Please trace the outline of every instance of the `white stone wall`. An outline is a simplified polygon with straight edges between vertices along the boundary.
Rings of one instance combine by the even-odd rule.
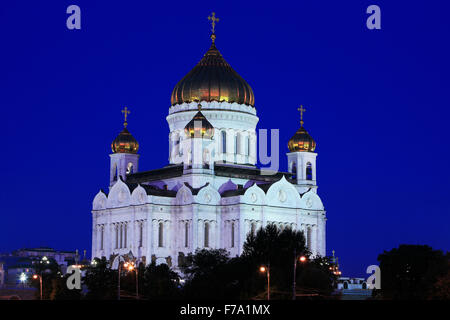
[[[177,265],[179,251],[186,254],[205,247],[205,223],[209,224],[209,241],[208,248],[226,248],[232,257],[241,254],[246,237],[253,225],[258,229],[272,222],[282,228],[289,226],[298,230],[311,230],[311,250],[313,254],[325,255],[325,213],[321,200],[315,192],[310,191],[301,197],[294,186],[284,178],[273,184],[266,193],[256,185],[247,189],[245,194],[232,197],[221,197],[217,188],[212,184],[201,189],[197,195],[193,195],[190,189],[185,186],[179,187],[176,198],[160,197],[148,195],[142,187],[138,187],[130,194],[128,187],[120,180],[112,187],[108,197],[100,191],[93,201],[93,238],[92,247],[93,257],[109,256],[114,253],[126,254],[131,250],[135,256],[144,257],[149,264],[154,255],[158,263],[166,262],[170,255],[173,267]],[[127,243],[122,239],[122,246],[116,246],[116,230],[118,226],[127,226]],[[185,223],[188,223],[188,247],[185,246]],[[160,223],[163,225],[162,247],[159,242]],[[139,224],[143,225],[142,246],[139,246],[140,240]],[[232,231],[234,223],[234,246]],[[103,228],[103,248],[101,247],[102,239]]]

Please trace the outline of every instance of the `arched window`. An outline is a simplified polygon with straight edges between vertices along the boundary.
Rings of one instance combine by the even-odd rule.
[[[306,180],[311,180],[313,179],[312,174],[312,167],[311,163],[308,162],[306,168]]]
[[[163,222],[160,222],[159,225],[158,241],[158,245],[159,247],[163,247],[163,230],[164,232],[163,228],[164,228]]]
[[[348,289],[348,283],[346,280],[343,285],[344,290],[345,289]]]
[[[124,239],[123,248],[126,248],[127,246],[127,224],[126,222],[123,226],[124,232]]]
[[[189,237],[188,239],[189,225],[187,221],[185,224],[185,246],[187,249],[188,245],[188,243]]]
[[[132,174],[134,169],[133,165],[130,161],[127,166],[126,174],[129,175],[127,174]]]
[[[292,176],[293,179],[295,179],[297,174],[297,168],[295,160],[293,163],[292,161],[292,164],[291,171],[293,175]]]
[[[117,181],[117,166],[118,165],[114,164],[113,171],[113,181]]]
[[[312,236],[312,232],[311,227],[308,227],[307,230],[307,238],[306,240],[308,249],[311,250],[312,246],[311,244]]]
[[[118,230],[119,226],[117,224],[115,227],[115,246],[116,250],[118,247],[119,241],[118,243],[119,239],[119,230],[118,232],[119,228]]]
[[[251,223],[251,234],[254,235],[255,235],[256,229],[256,225],[253,221],[253,223]]]
[[[209,247],[209,232],[210,226],[209,228],[209,223],[205,223],[204,230],[204,248]]]
[[[250,136],[247,136],[246,141],[247,142],[246,145],[246,155],[249,156],[250,154]]]
[[[139,225],[139,247],[142,247],[143,245],[143,222],[140,222]]]
[[[119,248],[122,248],[123,246],[123,226],[124,225],[120,224],[120,243]]]
[[[226,142],[227,144],[226,137],[226,131],[222,131],[221,134],[222,151],[222,153],[226,153]]]
[[[104,248],[104,226],[101,226],[100,232],[101,232],[100,248],[100,250],[103,250]]]
[[[234,240],[235,228],[235,224],[236,223],[232,222],[231,227],[231,247],[234,248],[234,243],[235,241],[234,242],[235,238]]]

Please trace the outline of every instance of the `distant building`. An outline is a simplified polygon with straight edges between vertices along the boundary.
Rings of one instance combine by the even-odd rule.
[[[0,261],[0,288],[3,287],[5,280],[5,279],[4,262]]]
[[[367,288],[367,284],[365,279],[363,278],[339,277],[337,281],[337,290],[340,292],[342,300],[366,300],[372,296],[372,290]]]
[[[37,248],[25,248],[14,251],[11,255],[18,257],[25,257],[29,258],[33,260],[37,260],[45,256],[53,259],[61,266],[62,265],[66,266],[74,263],[77,258],[77,251],[57,251],[51,248],[45,247],[41,247]]]

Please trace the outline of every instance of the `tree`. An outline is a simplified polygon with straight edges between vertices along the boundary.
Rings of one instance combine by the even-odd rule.
[[[55,276],[52,280],[52,290],[50,296],[50,300],[80,300],[82,297],[81,289],[79,290],[74,288],[73,290],[68,289],[67,284],[67,279],[69,278],[70,274],[64,276],[60,275]]]
[[[86,299],[103,300],[111,300],[117,298],[117,271],[111,269],[109,263],[104,256],[101,259],[95,258],[92,264],[87,268],[85,276],[83,280],[88,289],[88,293],[86,295]]]
[[[41,277],[42,277],[42,299],[47,300],[51,298],[51,294],[53,290],[54,283],[53,279],[62,275],[61,270],[57,262],[52,258],[43,257],[42,259],[34,261],[33,266],[35,273]],[[33,287],[37,288],[36,297],[38,299],[40,299],[40,282],[39,278],[35,279],[32,279],[31,283]]]
[[[186,258],[186,264],[182,269],[184,273],[188,278],[183,288],[183,294],[191,299],[204,299],[208,300],[230,298],[238,298],[240,293],[240,283],[239,279],[240,267],[240,262],[238,258],[230,259],[228,252],[223,249],[199,249],[193,254],[189,254]]]
[[[309,256],[310,252],[306,247],[303,232],[294,230],[288,227],[281,230],[273,224],[269,224],[264,228],[260,228],[255,234],[249,233],[243,247],[243,251],[242,258],[248,266],[247,271],[249,273],[248,282],[244,287],[249,295],[251,295],[261,291],[261,287],[264,288],[266,280],[258,271],[261,265],[270,266],[271,287],[272,297],[278,291],[280,294],[279,298],[287,298],[292,296],[293,270],[295,258],[302,255]]]
[[[377,257],[380,262],[381,276],[381,287],[380,294],[385,299],[425,299],[432,295],[433,288],[438,278],[445,275],[448,271],[448,258],[439,250],[434,250],[430,247],[426,245],[400,245],[399,248],[395,248],[389,251],[385,251]]]
[[[145,268],[143,279],[143,293],[146,297],[150,299],[165,300],[177,299],[180,295],[179,284],[179,275],[175,272],[169,268],[168,264],[163,264],[157,265],[153,262]]]

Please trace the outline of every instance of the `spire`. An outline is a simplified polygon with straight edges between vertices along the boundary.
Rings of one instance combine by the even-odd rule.
[[[307,111],[306,110],[301,104],[300,108],[296,109],[299,111],[300,111],[300,120],[301,118],[300,122],[302,128],[304,123],[303,118],[303,113]]]
[[[219,22],[219,18],[216,18],[215,16],[215,12],[212,12],[211,16],[208,16],[208,20],[212,21],[211,22],[212,27],[211,31],[212,31],[211,37],[212,43],[213,45],[215,42],[216,37],[215,32],[215,28],[216,22]]]
[[[127,125],[127,117],[130,113],[130,112],[127,107],[123,107],[125,108],[122,111],[122,112],[124,115],[124,126],[126,129]]]

